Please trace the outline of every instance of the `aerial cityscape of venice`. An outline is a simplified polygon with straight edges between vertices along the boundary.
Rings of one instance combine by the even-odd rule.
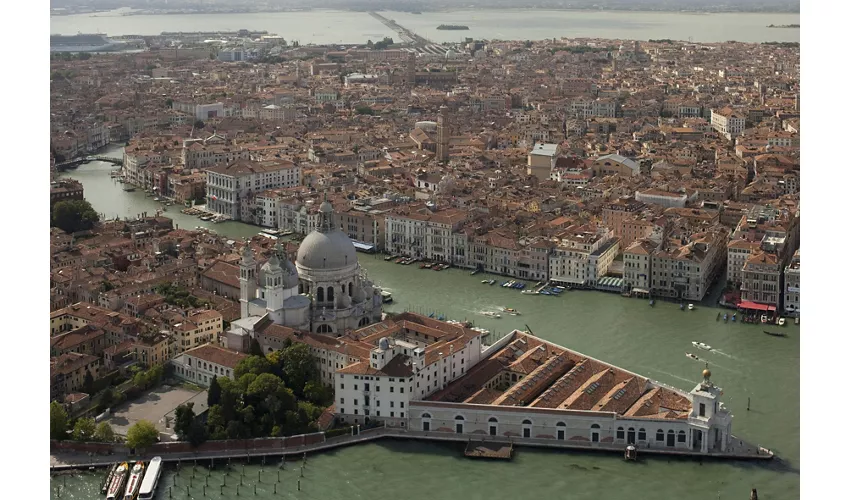
[[[126,500],[224,498],[419,499],[563,497],[621,499],[640,487],[648,498],[800,499],[800,5],[742,0],[718,7],[699,0],[583,2],[495,2],[489,7],[427,0],[226,1],[51,0],[50,54],[50,498]]]

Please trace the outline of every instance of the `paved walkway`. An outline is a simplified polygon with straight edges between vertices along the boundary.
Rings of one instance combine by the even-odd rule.
[[[200,461],[267,456],[300,456],[306,453],[314,453],[340,447],[387,438],[414,439],[418,440],[460,442],[504,442],[506,438],[498,436],[456,434],[452,433],[413,431],[389,428],[375,428],[366,430],[355,436],[348,435],[331,438],[319,443],[281,448],[260,450],[250,453],[243,449],[227,450],[202,453],[194,452],[162,454],[163,462],[172,462],[198,460]],[[638,447],[638,454],[643,454],[733,459],[771,459],[774,455],[767,450],[742,441],[733,437],[733,442],[736,446],[724,453],[711,453],[703,455],[696,455],[686,450]],[[61,453],[51,454],[51,470],[60,470],[90,467],[103,467],[119,461],[127,460],[131,457],[112,455],[98,455],[90,456],[85,453]],[[624,449],[624,444],[571,442],[548,439],[522,438],[514,438],[510,441],[516,446],[521,446],[581,450],[595,450],[622,453]]]

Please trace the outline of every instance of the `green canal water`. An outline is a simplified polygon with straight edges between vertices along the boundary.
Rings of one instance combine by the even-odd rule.
[[[621,499],[638,490],[646,498],[745,499],[754,486],[764,499],[792,499],[800,497],[799,457],[800,333],[798,326],[774,327],[790,334],[786,339],[764,335],[762,326],[716,321],[718,310],[709,304],[698,304],[695,311],[681,311],[675,303],[660,303],[650,308],[647,301],[597,292],[569,291],[557,297],[523,295],[517,291],[479,283],[490,276],[452,269],[438,272],[384,262],[380,257],[361,254],[360,261],[375,281],[393,294],[395,302],[386,308],[390,311],[414,310],[460,320],[466,319],[499,334],[528,326],[537,336],[688,391],[698,382],[704,364],[684,357],[685,352],[693,352],[710,364],[714,381],[724,389],[723,401],[734,415],[733,433],[775,451],[781,459],[766,463],[655,458],[644,457],[639,463],[625,463],[617,454],[540,451],[521,448],[510,463],[466,460],[457,446],[409,442],[385,442],[348,448],[311,457],[298,493],[296,473],[288,466],[274,496],[272,482],[276,480],[276,466],[267,465],[255,498],[307,498],[430,499],[434,497],[473,499],[546,497]],[[109,179],[110,166],[89,163],[69,175],[83,181],[87,197],[97,211],[108,213],[112,210],[152,211],[142,193],[126,193]],[[54,497],[81,499],[96,498],[101,474],[84,474],[50,479]],[[184,469],[171,493],[173,499],[203,498],[201,473],[197,471],[193,489],[185,491],[191,473]],[[237,223],[211,224],[221,234],[239,238],[256,233],[258,228]],[[222,470],[217,468],[208,482],[207,498],[236,498],[236,489],[227,487],[219,497]],[[261,464],[248,465],[240,496],[254,497],[253,488]],[[485,317],[480,313],[508,306],[519,310],[522,316]],[[174,471],[169,469],[162,480],[158,498],[167,498]],[[199,220],[176,213],[175,220],[182,227],[202,225]],[[706,342],[716,350],[709,352],[695,350],[690,341]],[[233,476],[238,483],[241,465]]]

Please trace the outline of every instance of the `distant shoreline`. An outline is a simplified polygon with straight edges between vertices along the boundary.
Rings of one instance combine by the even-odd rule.
[[[606,9],[539,7],[488,7],[480,9],[458,8],[426,10],[418,13],[425,14],[434,14],[467,11],[529,11],[611,13],[657,13],[691,15],[732,14],[749,14],[772,15],[781,14],[800,15],[800,11],[768,11],[746,10],[699,10],[687,11],[671,9],[657,9],[653,10],[635,9]],[[201,10],[177,9],[167,11],[138,9],[111,16],[97,16],[94,15],[116,11],[108,10],[77,12],[55,12],[51,10],[50,17],[62,17],[87,15],[106,18],[144,15],[148,16],[171,15],[201,15],[224,14],[253,14],[290,13],[320,11],[353,12],[365,13],[370,11],[358,9],[332,8],[306,8],[262,9],[258,10],[243,8]],[[394,12],[406,14],[414,14],[407,10],[378,10],[375,12]],[[787,26],[773,26],[778,28]]]

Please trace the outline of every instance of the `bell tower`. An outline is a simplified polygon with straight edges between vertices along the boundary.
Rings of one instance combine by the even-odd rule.
[[[246,241],[242,254],[242,258],[240,262],[240,313],[242,318],[248,317],[248,303],[252,300],[256,298],[257,287],[256,276],[256,262],[252,251]]]
[[[448,113],[448,107],[444,106],[440,106],[437,124],[437,142],[436,159],[440,162],[447,162],[449,159],[449,139],[450,135]]]

